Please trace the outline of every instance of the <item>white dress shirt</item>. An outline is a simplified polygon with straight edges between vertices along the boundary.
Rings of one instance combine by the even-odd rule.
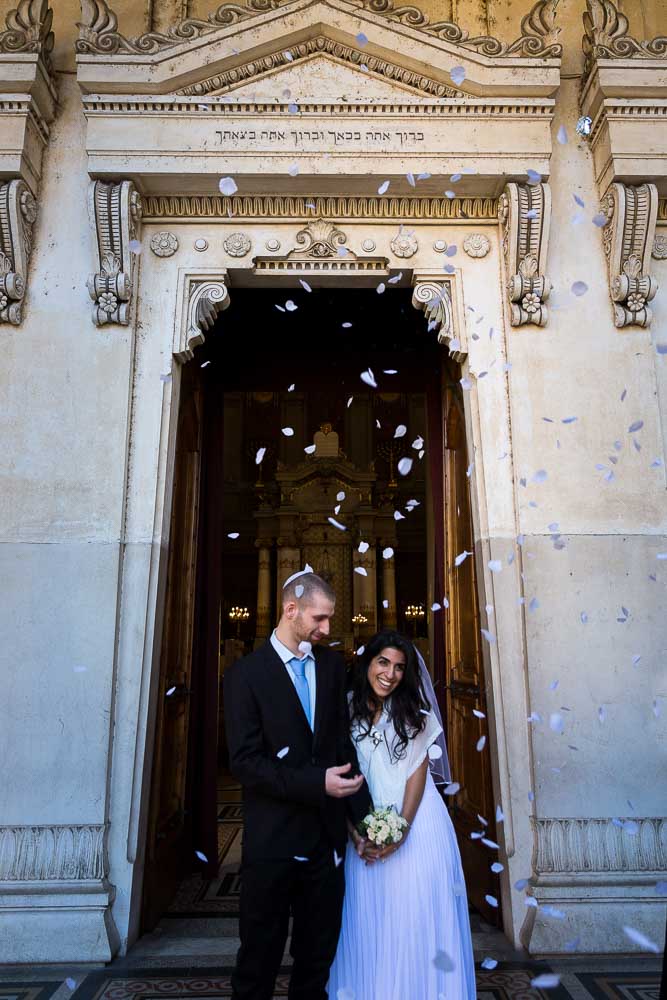
[[[310,714],[309,722],[311,729],[314,729],[314,723],[316,696],[316,677],[315,660],[311,651],[304,656],[292,653],[277,637],[275,629],[270,636],[271,644],[284,664],[293,684],[295,684],[295,674],[289,661],[296,656],[299,659],[305,660],[305,675],[309,690]]]

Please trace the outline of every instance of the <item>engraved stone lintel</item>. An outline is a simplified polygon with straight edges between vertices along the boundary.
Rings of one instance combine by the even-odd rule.
[[[102,825],[55,825],[51,826],[0,826],[0,882],[47,881],[78,881],[101,880],[107,876],[104,847],[106,826]]]
[[[654,297],[658,288],[656,280],[650,275],[651,255],[654,245],[655,231],[658,208],[657,187],[653,184],[642,184],[635,187],[614,181],[603,201],[602,209],[608,220],[603,230],[603,245],[608,264],[610,293],[614,308],[615,326],[621,328],[632,325],[648,328],[652,319],[652,311],[647,305]]]
[[[181,361],[192,360],[194,348],[203,343],[205,339],[204,333],[212,327],[219,313],[228,307],[230,299],[224,275],[212,280],[191,280],[188,290],[187,328],[184,350],[176,354]]]
[[[37,211],[37,203],[25,182],[18,178],[5,183],[0,183],[0,323],[19,325],[22,319],[22,305],[26,289],[29,260],[32,248],[32,229]]]
[[[413,307],[424,312],[429,331],[436,330],[437,342],[449,348],[451,357],[458,362],[462,362],[467,355],[467,351],[455,329],[454,312],[450,282],[432,277],[422,278],[417,275],[414,280],[414,286],[412,300]]]
[[[92,182],[89,191],[89,206],[96,233],[99,262],[99,270],[89,276],[87,286],[94,303],[93,320],[97,326],[115,323],[128,326],[130,319],[130,308],[133,289],[134,257],[130,249],[130,243],[139,238],[142,210],[141,197],[131,181],[126,180],[119,183]]]
[[[504,267],[510,305],[510,319],[512,327],[530,324],[542,326],[547,324],[548,312],[545,302],[551,291],[551,282],[545,274],[551,211],[551,192],[547,183],[521,184],[511,181],[506,186],[499,202],[498,214],[502,230],[502,243]]]

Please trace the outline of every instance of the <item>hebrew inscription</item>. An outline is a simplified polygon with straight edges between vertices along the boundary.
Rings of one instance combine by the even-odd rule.
[[[384,148],[391,147],[404,148],[417,145],[425,141],[424,131],[414,130],[379,130],[267,129],[259,131],[255,129],[227,129],[215,131],[215,145],[226,146],[237,142],[276,145],[282,146],[287,141],[296,149],[305,148],[309,144],[321,143],[328,147],[348,148],[357,149],[363,146],[376,144]]]

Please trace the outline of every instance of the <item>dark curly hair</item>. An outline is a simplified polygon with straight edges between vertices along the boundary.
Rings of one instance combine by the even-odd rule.
[[[352,695],[350,703],[351,724],[359,723],[360,733],[356,738],[357,742],[369,734],[372,728],[375,714],[382,707],[382,701],[375,694],[368,680],[368,668],[371,661],[387,647],[403,652],[406,665],[402,680],[392,693],[389,707],[391,719],[396,735],[391,751],[396,759],[403,759],[409,743],[426,726],[426,717],[422,712],[429,712],[432,707],[423,690],[420,680],[420,670],[414,645],[404,636],[394,630],[383,630],[372,637],[366,644],[362,655],[357,657],[352,672]]]

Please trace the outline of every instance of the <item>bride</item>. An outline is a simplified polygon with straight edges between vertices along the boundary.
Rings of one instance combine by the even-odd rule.
[[[474,963],[463,873],[454,829],[436,784],[450,781],[443,730],[430,678],[416,647],[401,635],[388,629],[374,636],[357,659],[349,702],[352,736],[356,743],[359,761],[376,808],[393,805],[409,823],[400,842],[377,850],[349,826],[354,846],[349,843],[345,860],[346,887],[342,928],[328,986],[330,1000],[471,1000],[476,996]]]

